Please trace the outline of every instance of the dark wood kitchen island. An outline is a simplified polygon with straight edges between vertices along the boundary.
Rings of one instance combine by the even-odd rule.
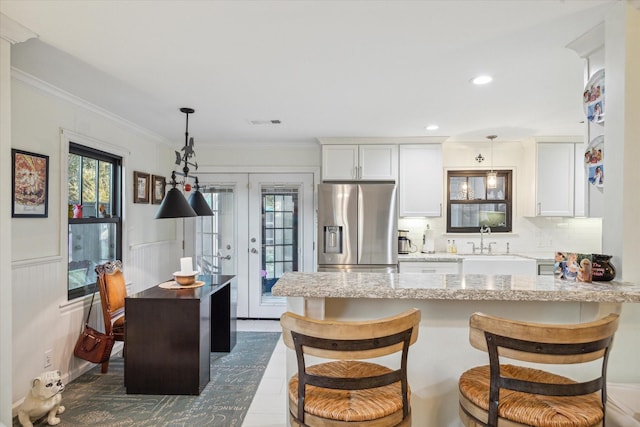
[[[164,394],[199,395],[210,380],[210,352],[229,352],[236,344],[236,328],[237,284],[235,276],[215,275],[204,275],[197,278],[205,282],[204,286],[184,289],[166,289],[156,286],[127,297],[125,301],[126,324],[125,337],[125,365],[124,380],[127,394]]]

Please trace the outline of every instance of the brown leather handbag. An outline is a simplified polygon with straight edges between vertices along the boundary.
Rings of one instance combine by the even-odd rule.
[[[76,343],[74,350],[74,355],[79,358],[86,360],[93,363],[102,363],[106,361],[110,358],[111,353],[115,340],[113,335],[108,335],[96,330],[88,325],[88,323],[95,296],[95,289],[94,291],[91,302],[83,330]]]

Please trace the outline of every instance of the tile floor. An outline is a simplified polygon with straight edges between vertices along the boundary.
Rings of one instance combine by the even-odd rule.
[[[285,386],[286,388],[286,348],[281,338],[276,346],[247,414],[241,427],[282,427],[287,425],[287,416]],[[237,329],[241,331],[252,331],[281,332],[280,323],[276,320],[238,320]]]

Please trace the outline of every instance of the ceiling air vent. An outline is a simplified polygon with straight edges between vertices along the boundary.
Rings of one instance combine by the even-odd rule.
[[[281,120],[276,120],[250,120],[249,123],[253,125],[274,125],[281,124]]]

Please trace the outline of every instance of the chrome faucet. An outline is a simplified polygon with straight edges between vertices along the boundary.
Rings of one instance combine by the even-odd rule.
[[[484,234],[486,233],[491,234],[491,230],[489,226],[485,225],[483,225],[480,229],[480,254],[483,254],[485,249],[484,242]],[[491,247],[490,249],[490,244],[488,248],[490,254]]]

